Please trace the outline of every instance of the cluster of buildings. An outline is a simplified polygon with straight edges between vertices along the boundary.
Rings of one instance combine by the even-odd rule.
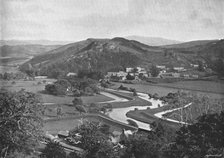
[[[159,65],[155,66],[159,69],[159,73],[157,77],[158,78],[177,78],[192,79],[196,79],[200,76],[189,69],[184,68],[186,67],[181,67],[183,66],[169,68],[164,65]],[[106,78],[108,78],[118,80],[127,80],[127,75],[129,75],[133,76],[134,80],[139,80],[143,78],[150,78],[152,77],[150,72],[146,71],[146,69],[141,67],[132,68],[130,67],[125,70],[126,71],[112,72],[108,72],[106,76]],[[191,67],[194,68],[198,68],[198,65],[196,64],[192,64]]]
[[[129,75],[133,77],[133,79],[138,80],[140,80],[141,77],[150,77],[151,75],[150,73],[145,70],[145,68],[139,67],[133,68],[129,67],[131,68],[126,68],[126,70],[125,71],[113,72],[107,72],[106,78],[116,78],[120,80],[125,80],[127,79],[127,75]]]
[[[183,78],[187,79],[192,78],[199,78],[199,75],[192,72],[188,72],[190,71],[184,67],[178,67],[168,68],[164,65],[158,65],[156,66],[159,70],[160,68],[160,72],[158,76],[158,77],[163,78]],[[191,67],[196,68],[198,68],[198,65],[196,64],[191,64]]]

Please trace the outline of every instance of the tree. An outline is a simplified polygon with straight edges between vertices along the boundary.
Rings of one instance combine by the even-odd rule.
[[[108,132],[102,132],[105,130],[102,130],[102,124],[95,122],[84,121],[83,124],[82,124],[73,130],[69,132],[70,137],[75,137],[75,134],[78,133],[82,136],[81,139],[81,147],[87,152],[87,156],[85,157],[92,158],[112,158],[116,151],[113,150],[113,145],[107,140],[109,140],[109,136],[106,133]]]
[[[157,77],[158,76],[160,72],[158,68],[154,65],[153,65],[150,70],[150,72],[153,77]]]
[[[133,76],[129,74],[131,73],[128,73],[126,77],[127,80],[134,80],[136,78]]]
[[[199,157],[203,158],[212,151],[216,151],[216,154],[221,154],[224,150],[224,123],[223,125],[224,117],[224,111],[220,112],[222,113],[206,114],[203,115],[198,118],[196,123],[189,125],[181,127],[179,131],[177,132],[176,143],[181,146],[181,150],[183,154],[187,155],[190,157],[194,158]]]
[[[202,61],[199,61],[198,64],[198,71],[203,71],[201,72],[205,71],[204,65]]]
[[[55,84],[48,84],[45,86],[45,90],[48,94],[57,95],[65,95],[66,94],[67,88],[57,83],[53,83]]]
[[[66,153],[64,149],[58,142],[54,142],[50,141],[46,146],[42,152],[42,154],[41,155],[46,157],[47,158],[66,158]]]
[[[127,121],[129,125],[133,126],[138,128],[138,124],[134,121],[129,119]]]
[[[137,92],[134,88],[133,92],[133,96],[138,96]]]
[[[58,84],[67,89],[67,88],[71,87],[71,85],[69,81],[65,79],[59,79],[53,84]]]
[[[66,157],[69,158],[85,158],[81,156],[83,155],[79,154],[75,153],[77,152],[73,152],[69,153],[70,154]]]
[[[131,136],[125,141],[124,140],[124,145],[125,145],[127,149],[126,150],[126,155],[129,155],[129,157],[133,154],[135,158],[158,158],[159,154],[159,150],[161,146],[161,141],[160,143],[157,139],[151,138],[153,139],[149,139],[146,134],[142,133],[138,133]]]
[[[80,112],[80,116],[82,113],[87,113],[87,112],[86,108],[82,105],[77,105],[75,106],[76,110]]]
[[[73,106],[79,105],[83,105],[83,102],[81,98],[79,97],[74,97],[73,102],[72,100]]]
[[[62,107],[58,107],[56,108],[57,116],[60,117],[61,117],[63,113],[62,112]]]
[[[27,153],[31,153],[34,149],[37,144],[37,142],[42,134],[42,129],[41,131],[43,120],[42,122],[41,115],[42,108],[39,97],[34,94],[23,90],[16,92],[10,92],[6,90],[1,89],[0,94],[0,139],[0,143],[1,157],[6,157],[10,153],[15,151]]]

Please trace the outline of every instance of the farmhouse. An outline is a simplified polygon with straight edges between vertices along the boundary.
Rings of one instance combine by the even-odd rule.
[[[184,71],[185,71],[187,70],[183,67],[174,67],[173,69],[179,72]]]
[[[73,76],[77,76],[77,73],[69,72],[66,76],[68,77]]]
[[[126,68],[126,72],[129,73],[127,72],[132,72],[134,68]]]
[[[166,68],[166,66],[162,65],[157,65],[156,67],[159,69],[165,70]]]
[[[179,78],[180,77],[180,73],[163,73],[159,75],[161,76],[159,77],[164,78]]]

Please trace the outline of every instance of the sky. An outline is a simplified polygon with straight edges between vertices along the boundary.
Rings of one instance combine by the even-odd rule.
[[[77,41],[89,38],[110,38],[119,36],[122,37],[133,35],[152,37],[161,37],[175,40],[184,41],[207,39],[219,39],[224,38],[224,0],[0,0],[1,18],[1,38],[7,40],[13,39],[22,40],[41,40],[39,39],[62,41]]]

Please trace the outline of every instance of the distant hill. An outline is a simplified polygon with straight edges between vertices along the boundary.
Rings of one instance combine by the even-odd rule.
[[[23,63],[28,60],[34,56],[42,54],[54,49],[58,48],[62,45],[14,45],[16,46],[10,45],[2,45],[4,46],[0,46],[0,65],[15,65]]]
[[[69,41],[58,41],[42,40],[0,40],[0,46],[7,45],[13,46],[18,45],[63,45],[68,44],[73,42]]]
[[[198,40],[196,41],[191,41],[182,43],[169,45],[165,45],[164,48],[190,48],[195,47],[206,46],[204,45],[211,43],[219,41],[217,40]]]
[[[0,57],[25,57],[34,56],[39,54],[44,53],[49,51],[60,47],[62,45],[18,45],[12,46],[8,45],[4,45],[0,47]]]
[[[135,40],[148,45],[153,46],[157,46],[168,45],[182,43],[179,41],[173,40],[157,37],[150,37],[138,36],[132,35],[134,36],[127,36],[124,38],[131,40]]]
[[[218,40],[220,41],[206,43],[199,45],[187,48],[173,48],[171,47],[167,48],[155,46],[149,46],[140,42],[117,37],[112,39],[89,39],[82,41],[66,45],[37,56],[21,66],[21,69],[25,69],[27,67],[33,67],[41,73],[47,75],[50,71],[66,72],[76,72],[81,69],[95,70],[104,72],[121,70],[127,67],[131,67],[140,66],[144,67],[148,69],[150,65],[154,64],[172,66],[179,66],[190,67],[190,63],[196,63],[199,61],[203,61],[208,63],[212,63],[219,59],[223,59],[223,48],[224,44],[223,40]]]

